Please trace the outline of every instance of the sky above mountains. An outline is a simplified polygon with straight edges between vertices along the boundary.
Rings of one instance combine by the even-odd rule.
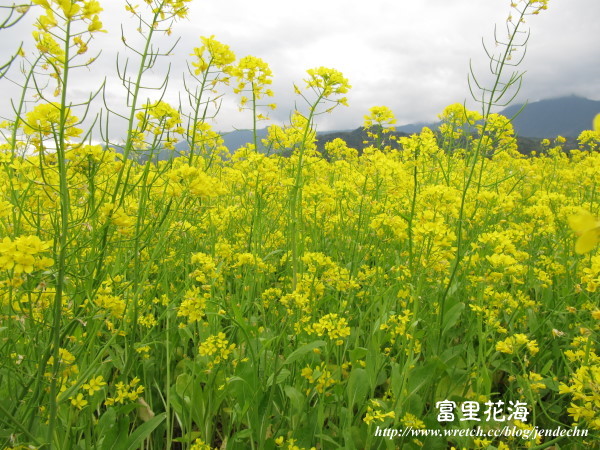
[[[307,69],[320,66],[332,67],[341,71],[353,87],[348,95],[349,107],[340,107],[331,114],[319,116],[316,122],[320,130],[348,129],[360,125],[370,106],[387,105],[396,113],[398,124],[434,120],[446,105],[470,98],[467,80],[470,59],[481,80],[486,79],[488,60],[482,47],[482,40],[494,52],[494,25],[502,38],[505,34],[505,21],[510,11],[508,0],[422,0],[418,1],[380,0],[369,2],[361,0],[305,0],[301,2],[274,0],[233,0],[221,1],[199,0],[191,3],[189,18],[175,23],[172,36],[159,35],[155,44],[163,50],[169,49],[177,37],[181,38],[170,59],[159,60],[151,76],[152,81],[159,83],[171,62],[169,85],[165,100],[177,106],[182,88],[181,78],[194,47],[200,47],[200,36],[215,35],[216,39],[230,46],[237,56],[255,55],[269,63],[274,75],[273,88],[278,109],[270,113],[271,121],[281,124],[289,121],[290,112],[296,107],[306,110],[306,106],[293,92],[293,83],[301,85]],[[517,101],[535,100],[573,94],[600,101],[600,47],[597,42],[597,21],[600,16],[600,0],[550,0],[548,10],[526,20],[531,33],[527,54],[519,70],[527,72]],[[122,62],[127,55],[121,43],[121,25],[129,42],[134,42],[137,24],[123,9],[123,2],[104,0],[102,20],[108,33],[98,37],[90,44],[91,51],[102,49],[102,54],[91,70],[79,68],[72,80],[72,96],[81,98],[107,78],[107,101],[117,109],[125,102],[125,92],[116,76],[116,58],[118,52]],[[250,113],[238,111],[239,96],[231,93],[225,96],[215,126],[219,130],[250,127]],[[6,39],[0,48],[0,60],[4,60],[20,40],[31,48],[30,32],[34,14],[30,14],[26,21],[2,33]],[[10,116],[9,101],[4,96],[0,103],[0,114]],[[7,93],[8,80],[2,80],[0,89]],[[17,72],[13,66],[9,75],[16,76]],[[475,110],[477,105],[471,101],[467,104]],[[147,92],[153,100],[157,92]],[[119,130],[121,126],[115,121],[114,129]]]

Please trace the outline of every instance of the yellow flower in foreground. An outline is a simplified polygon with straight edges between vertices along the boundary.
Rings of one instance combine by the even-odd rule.
[[[323,97],[327,98],[333,95],[341,95],[347,93],[351,87],[347,79],[343,77],[342,73],[334,69],[321,67],[307,70],[309,78],[304,80],[308,88],[316,89]],[[347,97],[342,97],[335,102],[347,106]]]
[[[93,395],[96,391],[99,391],[102,387],[102,386],[106,385],[106,381],[105,383],[102,375],[99,376],[94,378],[91,378],[89,382],[84,384],[83,387],[84,390],[87,390],[89,395]]]
[[[192,450],[211,450],[211,449],[210,445],[206,444],[201,438],[197,438],[194,442],[190,448]]]
[[[584,213],[574,216],[569,217],[569,225],[576,233],[579,236],[576,242],[575,249],[576,253],[583,254],[592,250],[600,241],[600,221],[595,218],[590,212],[584,212]]]
[[[220,69],[227,69],[226,73],[230,72],[230,68],[228,66],[235,61],[235,54],[230,50],[229,46],[225,45],[214,39],[214,35],[207,37],[201,37],[202,46],[198,48],[194,48],[194,53],[190,56],[195,56],[197,60],[192,62],[192,66],[195,67],[195,74],[198,75],[208,70],[211,65],[213,65]]]
[[[202,356],[207,356],[212,358],[208,363],[208,368],[210,369],[220,363],[229,359],[229,357],[236,347],[235,343],[230,344],[226,337],[225,333],[220,332],[216,335],[211,335],[199,345],[199,354]]]
[[[234,90],[235,93],[240,93],[248,88],[253,94],[255,101],[265,96],[273,96],[273,91],[265,87],[272,84],[272,72],[268,64],[260,58],[252,56],[245,56],[239,60],[238,65],[232,69],[232,73],[238,80],[238,85]]]
[[[82,393],[78,393],[76,397],[70,397],[69,399],[71,400],[71,404],[76,407],[80,410],[88,404],[88,401],[84,399],[83,395]]]
[[[395,124],[396,120],[394,114],[391,109],[385,106],[375,106],[369,109],[370,114],[364,116],[364,127],[369,128],[376,124],[380,125],[382,127],[388,126],[389,127]],[[391,128],[383,128],[387,130],[391,130]]]
[[[383,422],[387,418],[395,418],[395,412],[391,411],[384,414],[381,410],[378,410],[368,407],[367,412],[363,420],[367,424],[369,425],[375,421],[379,421]]]
[[[25,124],[23,129],[26,135],[35,135],[43,137],[51,136],[54,133],[58,133],[62,126],[64,129],[65,137],[70,138],[79,136],[83,131],[75,126],[79,120],[76,116],[72,115],[70,108],[65,108],[64,113],[64,118],[61,118],[61,108],[59,104],[55,103],[45,103],[38,105],[31,111],[26,114]],[[59,47],[53,48],[47,52],[57,54]],[[46,32],[48,43],[53,38]],[[44,52],[44,50],[40,48],[40,51]],[[56,46],[57,44],[53,41]]]
[[[402,418],[401,420],[404,427],[409,427],[413,429],[425,429],[426,427],[425,423],[412,414],[407,412]],[[393,418],[395,416],[393,415],[389,416]],[[393,411],[390,413],[394,414],[394,412]]]
[[[513,336],[511,336],[502,341],[497,342],[496,346],[496,350],[503,353],[509,354],[513,354],[521,348],[526,348],[529,353],[533,355],[537,354],[539,350],[536,340],[532,340],[528,339],[526,335],[522,334],[516,334]]]

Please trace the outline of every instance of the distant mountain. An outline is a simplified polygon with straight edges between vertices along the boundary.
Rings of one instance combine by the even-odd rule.
[[[433,122],[429,123],[425,122],[419,122],[417,123],[404,125],[396,127],[396,131],[408,134],[409,135],[421,132],[424,127],[430,128],[432,130],[436,130],[438,126],[439,126],[441,122]]]
[[[252,130],[235,130],[235,131],[224,133],[222,135],[225,145],[230,151],[234,151],[247,144],[253,142],[253,134]],[[261,129],[257,129],[257,142],[259,151],[261,150],[262,146],[261,140],[267,137],[267,128],[263,128]]]
[[[558,135],[569,138],[576,138],[583,130],[591,128],[593,117],[600,112],[600,101],[595,101],[575,96],[569,96],[527,103],[523,111],[512,121],[515,131],[526,153],[533,149],[537,149],[533,142],[545,138],[554,138]],[[353,130],[318,132],[319,148],[326,141],[339,137],[345,140],[350,147],[362,149],[362,143],[366,137],[361,127]],[[252,141],[252,130],[236,130],[223,134],[225,145],[233,151]],[[434,130],[438,130],[439,122],[423,122],[404,125],[396,127],[398,135],[419,133],[424,126]],[[504,109],[499,113],[511,119],[521,108],[523,104],[515,104]],[[259,141],[267,136],[267,128],[256,130]]]
[[[541,151],[540,140],[544,138],[552,139],[559,135],[568,138],[568,147],[576,147],[576,137],[584,130],[591,128],[593,117],[600,112],[600,101],[595,101],[575,96],[562,97],[532,102],[527,104],[518,116],[513,119],[513,123],[517,136],[519,148],[522,153],[529,154],[532,150]],[[339,137],[345,140],[349,147],[361,150],[364,146],[363,141],[367,140],[365,130],[361,127],[353,130],[317,132],[317,143],[320,150],[324,148],[324,143]],[[253,140],[253,134],[251,130],[236,130],[222,134],[226,146],[233,152]],[[428,123],[422,122],[396,127],[396,136],[404,136],[420,132],[424,126],[436,131],[441,122],[434,122]],[[499,112],[510,119],[522,108],[523,104],[514,104]],[[266,151],[261,141],[267,136],[267,128],[257,129],[258,151]],[[188,149],[187,142],[181,142],[176,145],[176,152],[185,153]],[[157,159],[167,159],[172,156],[172,151],[162,150]]]
[[[231,152],[234,152],[241,147],[253,141],[253,134],[252,130],[234,130],[234,131],[223,133],[221,135],[225,145]],[[175,146],[175,151],[168,150],[164,149],[159,152],[158,159],[161,160],[166,160],[171,158],[175,155],[187,154],[189,151],[189,145],[187,141],[184,140],[179,142]],[[262,152],[266,152],[266,150],[262,143],[262,139],[266,138],[267,134],[267,128],[257,130],[258,151]]]
[[[348,147],[360,150],[366,147],[365,142],[367,141],[371,141],[364,127],[360,127],[350,131],[333,131],[318,133],[317,136],[317,148],[324,154],[324,147],[325,143],[332,141],[337,138],[343,139],[346,143]],[[405,132],[399,132],[397,131],[390,134],[385,138],[389,140],[392,134],[397,137],[405,137],[410,135]],[[421,129],[418,130],[420,133]]]
[[[567,96],[528,103],[523,110],[513,121],[513,125],[518,135],[534,138],[554,138],[558,135],[576,138],[583,130],[591,129],[593,117],[600,112],[600,101],[595,101],[575,96]],[[515,115],[523,105],[515,104],[504,109],[499,113],[509,118]]]
[[[582,131],[591,128],[593,117],[600,112],[600,101],[595,101],[576,96],[567,96],[543,100],[527,103],[522,111],[513,121],[513,126],[518,136],[539,139],[547,138],[552,139],[559,135],[564,137],[577,138]],[[435,130],[441,122],[433,122],[427,123],[423,122],[396,127],[397,131],[411,134],[420,132],[424,126]],[[524,104],[514,104],[498,112],[509,118],[513,117],[522,108]]]
[[[337,138],[341,138],[347,143],[348,147],[362,150],[365,146],[363,142],[369,139],[364,128],[361,127],[352,131],[347,131],[325,132],[317,135],[317,145],[319,150],[326,155],[324,148],[324,144]],[[519,151],[524,154],[529,155],[533,151],[539,152],[543,150],[541,143],[541,139],[537,138],[531,138],[520,136],[516,136]],[[428,124],[422,123],[415,129],[399,127],[396,129],[407,129],[411,132],[397,131],[392,134],[397,137],[401,137],[408,136],[412,134],[419,133],[425,125],[436,133],[439,123]],[[574,138],[567,138],[567,148],[577,148],[577,143]]]

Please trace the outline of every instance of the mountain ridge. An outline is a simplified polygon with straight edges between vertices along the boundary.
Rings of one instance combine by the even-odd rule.
[[[524,106],[524,110],[513,119],[513,126],[517,134],[533,138],[554,138],[559,135],[565,137],[577,138],[582,131],[591,129],[593,119],[600,111],[600,102],[577,96],[576,95],[547,99],[524,104],[510,105],[499,113],[510,118],[516,114]]]
[[[513,126],[517,137],[526,140],[554,139],[559,135],[572,140],[576,139],[582,131],[591,129],[593,119],[596,114],[600,113],[600,102],[582,97],[570,95],[508,106],[498,113],[512,119]],[[226,146],[233,151],[252,141],[252,130],[236,130],[222,134]],[[424,126],[435,130],[441,122],[437,122],[420,122],[397,126],[395,132],[409,134],[419,133]],[[317,132],[320,141],[326,136],[330,137],[335,136],[341,137],[351,135],[357,138],[359,128],[352,129]],[[266,136],[267,130],[263,128],[256,131],[259,141]],[[524,108],[519,114],[515,116],[520,109]]]
[[[582,131],[591,129],[593,119],[596,114],[600,113],[600,102],[575,95],[570,95],[511,105],[497,112],[505,117],[512,118],[512,122],[515,132],[518,136],[534,139],[553,139],[560,135],[566,138],[577,138]],[[419,132],[422,127],[436,128],[441,122],[424,122],[404,125],[396,127],[396,131],[411,133]]]
[[[554,139],[559,135],[567,138],[567,146],[577,146],[576,139],[583,130],[591,129],[593,119],[600,111],[600,102],[572,95],[535,101],[525,104],[515,104],[503,109],[498,113],[512,119],[520,151],[525,154],[541,149],[540,140],[545,139]],[[358,127],[353,129],[317,132],[317,145],[322,151],[325,143],[336,138],[341,138],[345,140],[349,147],[360,149],[364,147],[363,143],[367,138],[364,128]],[[229,132],[221,133],[226,147],[232,152],[253,141],[253,131],[243,129]],[[404,125],[396,127],[394,135],[399,136],[405,136],[420,132],[424,126],[436,130],[441,122],[422,122]],[[267,135],[267,128],[256,129],[259,151],[267,151],[262,145],[262,141]],[[176,151],[181,153],[188,150],[187,142],[181,142],[176,145]],[[163,150],[158,159],[167,159],[172,152]],[[523,108],[521,112],[517,114]]]

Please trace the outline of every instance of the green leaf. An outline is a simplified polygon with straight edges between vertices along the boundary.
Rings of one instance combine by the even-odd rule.
[[[549,372],[552,367],[553,363],[554,365],[554,360],[551,359],[546,363],[540,372],[540,374],[546,376]]]
[[[244,429],[234,434],[232,438],[230,439],[234,442],[239,442],[252,437],[252,430],[250,429]]]
[[[279,372],[276,379],[275,384],[281,384],[291,373],[290,371],[284,368]],[[266,385],[267,386],[272,386],[273,384],[273,379],[275,374],[271,374],[268,379]]]
[[[303,407],[304,407],[305,397],[299,390],[292,386],[285,386],[284,389],[286,395],[290,400],[293,409],[297,412],[302,411]]]
[[[362,403],[368,394],[370,389],[369,382],[369,378],[367,372],[361,368],[356,368],[352,370],[348,380],[347,390],[349,402],[349,406],[351,409],[355,406],[353,405]]]
[[[424,366],[419,366],[411,370],[410,370],[407,382],[408,385],[409,395],[418,393],[421,389],[425,387],[430,383],[432,379],[437,377],[438,373],[436,369],[436,364],[429,363]]]
[[[457,323],[465,308],[465,303],[459,302],[451,307],[446,313],[444,318],[443,329],[443,334],[444,334]]]
[[[367,353],[367,349],[363,347],[357,347],[349,351],[350,357],[350,361],[354,362],[357,361],[362,360],[366,357]]]
[[[186,393],[192,384],[192,375],[185,373],[183,373],[178,376],[176,380],[175,387],[177,393],[182,399],[186,397]],[[188,392],[187,396],[189,397],[190,395]]]
[[[110,439],[107,435],[103,441],[102,450],[121,450],[125,448],[123,444],[128,435],[129,428],[130,424],[129,419],[125,414],[124,416],[120,417],[115,424],[114,432],[110,435]]]
[[[298,360],[316,348],[325,346],[326,344],[323,340],[318,340],[304,345],[300,347],[291,353],[285,361],[284,364],[290,364]]]
[[[166,413],[161,413],[148,421],[144,423],[139,427],[130,435],[125,443],[124,448],[128,450],[135,450],[140,447],[141,443],[164,421],[166,417]]]
[[[111,407],[104,412],[98,421],[97,428],[98,435],[103,437],[99,448],[102,450],[111,448],[113,445],[113,443],[117,441],[118,429],[116,419],[116,413],[115,408]]]
[[[341,448],[338,442],[335,441],[331,436],[324,434],[316,434],[315,437],[316,438],[323,441],[327,442],[332,445],[331,446],[327,446],[327,448]]]
[[[174,442],[191,444],[195,439],[202,437],[202,433],[198,431],[192,431],[180,437],[174,438],[171,440]]]

